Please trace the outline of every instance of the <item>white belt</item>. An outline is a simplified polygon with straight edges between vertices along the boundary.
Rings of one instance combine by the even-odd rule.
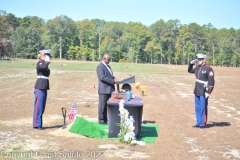
[[[37,78],[49,79],[49,77],[43,76],[37,76]]]
[[[208,82],[209,81],[202,81],[198,79],[196,79],[196,82],[203,83],[205,87],[207,86]]]

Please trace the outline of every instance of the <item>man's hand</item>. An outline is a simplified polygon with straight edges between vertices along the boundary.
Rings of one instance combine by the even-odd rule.
[[[194,64],[199,60],[195,59],[193,60],[189,63]]]
[[[114,77],[114,82],[118,82],[119,80],[115,78]]]

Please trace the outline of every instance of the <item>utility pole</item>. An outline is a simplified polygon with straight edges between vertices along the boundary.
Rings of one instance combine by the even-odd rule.
[[[101,38],[102,34],[105,30],[104,26],[105,25],[101,24],[100,25],[95,33],[98,34],[98,38],[99,36],[98,41],[99,39],[98,44],[99,45],[98,52],[98,56],[100,59],[100,50]]]
[[[215,54],[214,46],[214,42],[213,45],[213,67],[214,65],[214,52]]]
[[[101,36],[101,32],[99,32],[99,59],[100,57],[100,48]]]
[[[214,65],[214,53],[216,52],[213,52],[213,67]]]
[[[152,63],[152,54],[153,50],[151,53],[151,65]]]
[[[61,45],[62,38],[60,36],[60,59],[61,61],[62,53],[62,43]]]

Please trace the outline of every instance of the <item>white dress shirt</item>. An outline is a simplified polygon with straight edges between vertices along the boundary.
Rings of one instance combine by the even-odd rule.
[[[102,61],[101,61],[106,67],[111,74],[112,76],[113,74],[110,68],[107,64]]]

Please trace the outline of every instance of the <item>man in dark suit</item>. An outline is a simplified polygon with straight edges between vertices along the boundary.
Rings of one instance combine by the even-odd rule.
[[[102,58],[102,60],[98,66],[96,71],[98,76],[98,91],[99,97],[98,112],[98,116],[99,124],[106,124],[108,123],[107,114],[107,102],[110,97],[112,92],[116,90],[115,89],[114,83],[118,81],[117,80],[114,76],[112,71],[109,65],[108,65],[110,61],[110,55],[108,54],[104,54]]]

